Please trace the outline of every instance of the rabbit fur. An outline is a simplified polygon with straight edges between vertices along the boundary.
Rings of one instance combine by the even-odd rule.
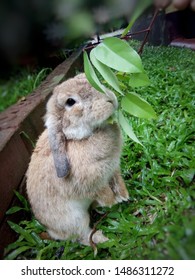
[[[38,140],[34,151],[32,155],[27,174],[27,194],[36,218],[45,226],[50,237],[54,239],[64,240],[70,238],[77,240],[83,244],[89,245],[92,230],[89,225],[90,221],[89,210],[90,205],[111,206],[116,203],[128,200],[128,192],[120,173],[120,159],[122,142],[120,129],[117,123],[109,124],[107,121],[117,108],[117,100],[114,94],[108,90],[106,94],[102,94],[90,86],[84,74],[80,74],[57,86],[54,90],[53,94],[47,104],[47,110],[45,118],[46,128]],[[107,239],[100,230],[93,234],[92,240],[96,243],[107,241]]]

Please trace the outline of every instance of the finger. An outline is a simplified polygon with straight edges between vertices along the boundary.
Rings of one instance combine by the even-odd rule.
[[[188,7],[189,6],[191,1],[189,0],[173,0],[172,2],[174,7],[179,10],[182,10]]]
[[[162,9],[166,8],[171,2],[171,0],[154,0],[154,3],[157,8]]]
[[[195,10],[195,0],[192,0],[191,3],[191,7],[194,12]]]

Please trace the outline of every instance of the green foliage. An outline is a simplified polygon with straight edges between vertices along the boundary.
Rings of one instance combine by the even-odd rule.
[[[119,83],[117,78],[110,68],[105,64],[104,64],[99,60],[98,60],[94,54],[96,49],[93,49],[90,54],[90,58],[92,62],[95,67],[101,74],[105,81],[118,92],[122,94],[122,92],[120,88]]]
[[[16,196],[20,202],[22,206],[14,206],[9,209],[6,213],[7,215],[15,213],[21,210],[23,210],[27,212],[30,212],[30,206],[28,202],[19,192],[15,191],[14,192]]]
[[[195,241],[195,185],[194,181],[195,173],[195,156],[194,137],[195,129],[194,110],[195,86],[193,78],[195,74],[195,53],[191,50],[160,47],[146,47],[142,56],[143,65],[150,77],[151,83],[147,88],[137,88],[136,92],[155,107],[159,117],[154,121],[132,117],[132,126],[137,132],[145,148],[132,142],[128,137],[124,136],[124,144],[121,162],[123,176],[130,194],[130,202],[116,205],[110,209],[104,208],[100,210],[109,213],[98,226],[110,240],[97,246],[97,255],[95,256],[92,248],[68,241],[39,240],[39,233],[45,229],[33,218],[29,221],[22,221],[19,225],[24,231],[19,230],[18,239],[15,243],[9,245],[6,252],[7,259],[66,259],[70,260],[89,259],[113,260],[124,259],[195,259],[194,245]],[[23,232],[28,231],[28,238]]]
[[[138,87],[147,86],[150,82],[148,77],[143,68],[141,59],[135,50],[126,42],[114,37],[102,40],[104,41],[91,51],[89,60],[86,52],[84,52],[84,69],[88,80],[92,86],[101,92],[106,92],[106,88],[102,85],[97,76],[93,67],[100,73],[106,83],[110,86],[117,92],[124,96],[124,94],[121,88],[124,88],[123,80],[129,80],[129,86],[133,88]],[[122,113],[123,109],[130,114],[143,118],[156,118],[156,114],[150,105],[142,99],[136,93],[132,93],[122,99],[122,105],[119,109],[119,122],[125,133],[134,141],[142,145],[136,136],[128,122]],[[121,35],[121,39],[127,34],[135,22],[152,3],[153,2],[150,0],[145,1],[137,1],[134,12],[130,20],[129,24]],[[115,74],[110,68],[119,71]],[[125,72],[129,74],[129,76],[124,76]],[[92,65],[90,62],[91,59]]]
[[[127,119],[126,119],[121,111],[119,111],[119,122],[124,131],[133,141],[142,145],[140,141],[138,139],[134,133],[132,128],[130,124],[128,123]]]
[[[149,6],[153,4],[153,1],[151,0],[147,0],[143,1],[139,0],[137,3],[136,7],[132,16],[128,25],[125,29],[122,34],[122,37],[124,37],[130,30],[131,29],[135,22]]]
[[[41,250],[45,248],[47,244],[47,240],[44,241],[40,238],[39,233],[45,230],[44,227],[35,219],[33,217],[31,221],[22,221],[19,225],[14,223],[10,221],[8,221],[8,223],[12,230],[13,230],[19,235],[18,240],[11,244],[6,248],[6,255],[5,259],[14,259],[18,258],[18,256],[26,254],[26,258],[25,256],[24,259],[29,257],[30,259],[36,256],[36,260],[41,253]]]
[[[104,86],[102,85],[97,76],[94,70],[92,65],[91,65],[90,61],[86,52],[84,52],[84,70],[89,82],[90,82],[93,87],[97,90],[101,92],[104,92],[105,90]]]
[[[150,105],[137,94],[132,92],[130,92],[122,99],[121,103],[121,107],[127,112],[133,115],[134,116],[147,119],[156,118],[156,115],[154,111]]]
[[[138,73],[134,74],[131,74],[130,76],[129,85],[133,88],[144,86],[148,86],[150,83],[150,81],[146,73]]]
[[[103,42],[98,45],[93,51],[93,56],[98,60],[109,67],[110,67],[118,71],[129,73],[141,73],[143,72],[143,68],[140,56],[138,54],[127,42],[120,39],[119,38],[111,37],[112,38],[107,38],[103,40]]]
[[[149,85],[150,81],[143,67],[141,59],[137,52],[126,42],[117,38],[107,38],[100,44],[90,52],[90,61],[86,52],[84,52],[84,68],[87,79],[93,87],[102,92],[106,92],[106,87],[101,82],[95,72],[98,71],[105,83],[115,91],[117,96],[119,94],[123,96],[122,100],[119,96],[119,123],[123,129],[132,140],[140,144],[140,143],[128,122],[127,118],[122,113],[123,110],[132,115],[147,119],[156,118],[156,115],[153,109],[148,102],[144,101],[138,94],[131,92],[125,94],[124,89],[126,88],[135,89],[133,88]],[[124,85],[128,83],[128,86]]]
[[[6,82],[2,80],[0,82],[0,111],[4,110],[11,105],[23,98],[30,93],[35,89],[36,89],[41,82],[48,74],[51,70],[52,69],[46,68],[45,68],[41,70],[40,69],[33,72],[29,70],[23,70],[18,74],[14,75],[7,81]]]

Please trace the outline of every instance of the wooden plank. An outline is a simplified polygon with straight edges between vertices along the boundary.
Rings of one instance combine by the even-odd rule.
[[[26,171],[28,164],[30,156],[19,134],[17,132],[7,144],[3,150],[0,154],[0,160],[1,164],[0,173],[0,197],[1,201],[0,206],[0,222],[1,222],[7,209],[9,206],[11,201],[14,194],[13,190],[17,189],[22,177]]]

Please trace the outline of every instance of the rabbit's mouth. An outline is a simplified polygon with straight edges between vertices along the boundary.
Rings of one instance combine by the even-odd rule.
[[[109,98],[108,102],[112,103],[113,107],[114,105],[115,111],[118,107],[118,101],[116,96],[112,91],[108,90],[106,92],[106,96]]]
[[[113,124],[118,122],[117,115],[115,111],[106,121],[107,124]]]

